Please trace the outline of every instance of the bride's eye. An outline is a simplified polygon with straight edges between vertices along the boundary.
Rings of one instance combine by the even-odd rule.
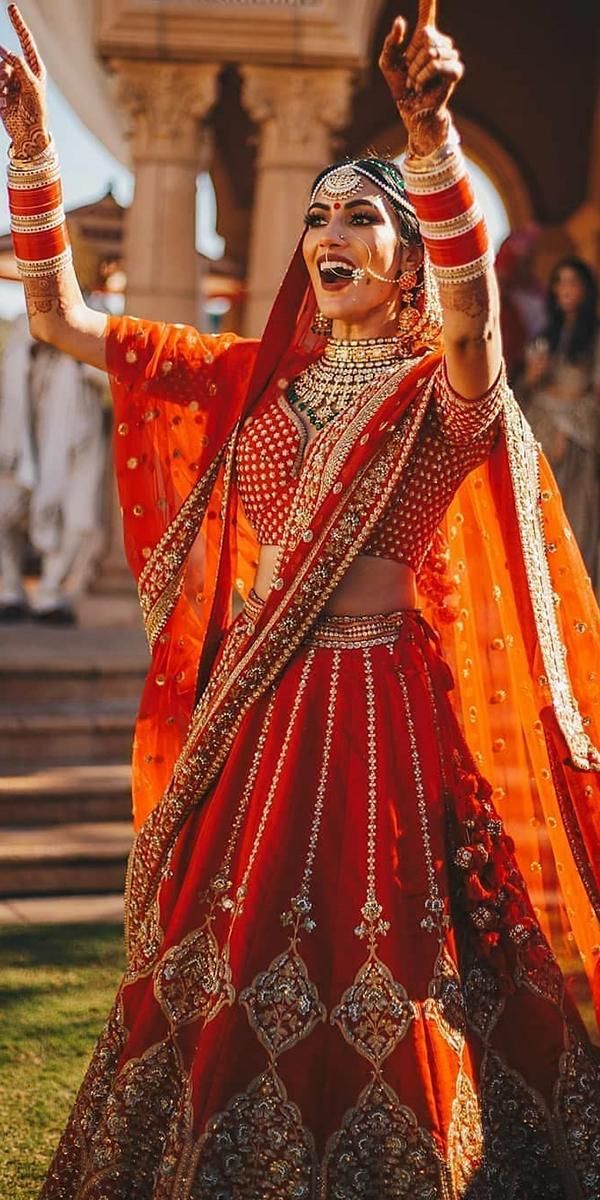
[[[351,224],[364,225],[371,225],[375,224],[376,219],[372,214],[365,212],[353,214],[351,218]]]
[[[304,225],[309,228],[321,226],[325,223],[325,219],[320,213],[307,213],[304,218]]]

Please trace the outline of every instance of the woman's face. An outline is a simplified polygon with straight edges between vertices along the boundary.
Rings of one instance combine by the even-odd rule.
[[[585,300],[585,287],[583,281],[577,271],[571,267],[564,266],[560,269],[553,286],[554,296],[559,307],[566,316],[575,315]]]
[[[307,211],[303,253],[319,309],[324,316],[347,327],[360,326],[380,314],[383,325],[397,315],[400,289],[395,281],[403,267],[404,249],[400,241],[397,219],[390,205],[373,184],[366,179],[364,185],[347,199],[332,200],[320,190]],[[390,282],[382,282],[368,273],[367,267]],[[362,268],[360,278],[353,278],[352,272]]]

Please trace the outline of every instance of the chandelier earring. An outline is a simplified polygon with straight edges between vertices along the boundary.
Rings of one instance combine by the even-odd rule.
[[[417,329],[421,322],[422,316],[416,304],[418,293],[422,291],[423,284],[419,284],[418,273],[413,270],[406,270],[400,276],[398,281],[400,289],[401,301],[401,307],[398,320],[398,333],[407,350],[411,350]]]
[[[325,316],[321,311],[317,309],[314,316],[311,326],[311,332],[317,336],[328,338],[331,337],[333,325],[332,319]]]

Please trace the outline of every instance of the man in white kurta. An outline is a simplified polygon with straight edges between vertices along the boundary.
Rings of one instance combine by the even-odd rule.
[[[31,340],[24,315],[13,322],[0,369],[0,621],[17,620],[30,616],[41,621],[65,623],[73,621],[73,604],[89,583],[102,543],[101,509],[105,455],[102,410],[105,375]],[[28,597],[22,580],[26,536],[41,557],[41,575],[36,587]]]

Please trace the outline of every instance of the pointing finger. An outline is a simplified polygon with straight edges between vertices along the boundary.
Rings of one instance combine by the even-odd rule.
[[[435,27],[437,16],[437,0],[419,0],[419,4],[417,24],[417,29],[427,26]]]
[[[38,79],[42,77],[43,73],[43,66],[32,35],[28,27],[24,21],[17,6],[11,3],[8,7],[8,13],[12,24],[16,32],[24,54],[27,64],[32,72]]]

